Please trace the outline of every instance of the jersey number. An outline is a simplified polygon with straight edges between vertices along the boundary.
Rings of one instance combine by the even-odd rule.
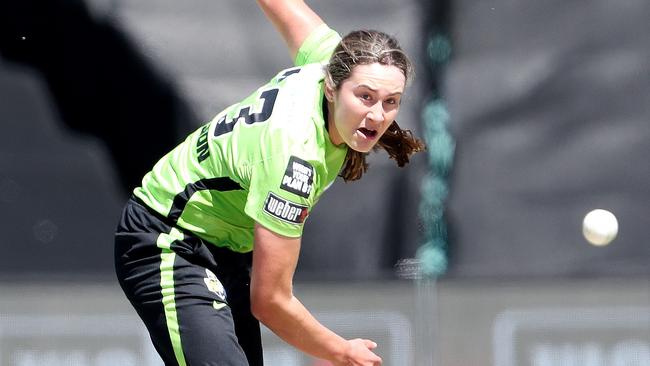
[[[261,92],[260,99],[264,99],[264,101],[261,112],[257,113],[250,113],[250,105],[239,110],[239,114],[230,121],[226,122],[226,116],[221,117],[217,123],[214,132],[215,137],[232,131],[236,123],[241,119],[247,124],[251,124],[266,121],[271,116],[274,106],[276,98],[278,93],[278,89],[272,89]]]
[[[245,107],[239,110],[239,114],[230,121],[226,121],[226,116],[221,117],[218,121],[214,133],[215,137],[232,131],[235,125],[239,120],[243,120],[244,123],[249,124],[266,121],[271,116],[278,93],[279,89],[278,88],[267,90],[261,93],[259,98],[264,100],[261,112],[257,113],[251,113],[250,106]],[[277,81],[281,81],[291,75],[300,71],[300,69],[293,69],[285,72]]]

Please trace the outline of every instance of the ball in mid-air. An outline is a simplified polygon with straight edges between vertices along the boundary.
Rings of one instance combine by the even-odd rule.
[[[618,232],[618,222],[614,214],[609,211],[602,209],[596,209],[591,211],[584,217],[582,230],[585,238],[588,242],[596,246],[603,246],[609,244],[616,236]]]

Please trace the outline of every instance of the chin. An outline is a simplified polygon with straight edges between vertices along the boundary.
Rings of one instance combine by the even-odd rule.
[[[358,136],[354,134],[348,143],[347,142],[348,147],[355,151],[363,153],[367,153],[371,151],[377,144],[379,140],[378,136],[374,138],[370,139],[363,137]]]
[[[361,146],[357,145],[353,146],[348,145],[352,150],[363,153],[368,153],[374,148],[375,144],[370,145],[372,146]]]

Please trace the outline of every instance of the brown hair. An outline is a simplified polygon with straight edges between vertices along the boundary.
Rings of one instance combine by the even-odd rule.
[[[356,65],[379,63],[383,65],[395,66],[401,70],[408,82],[413,74],[413,65],[395,38],[383,32],[372,30],[359,30],[350,33],[344,37],[334,51],[325,70],[328,85],[338,90],[344,80],[348,78]],[[402,167],[409,162],[409,157],[416,152],[423,151],[426,147],[421,141],[413,136],[410,130],[402,130],[394,120],[372,150],[383,148],[388,154],[390,158],[396,160],[398,166]],[[344,165],[339,175],[346,181],[358,180],[369,169],[366,160],[368,153],[359,152],[349,148]]]

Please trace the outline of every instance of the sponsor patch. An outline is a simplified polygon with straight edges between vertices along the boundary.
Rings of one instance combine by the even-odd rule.
[[[291,156],[283,177],[280,188],[284,190],[295,194],[305,198],[308,198],[311,192],[313,185],[314,173],[314,169],[310,163],[294,156]]]
[[[225,301],[226,297],[225,289],[214,273],[208,269],[205,270],[207,276],[204,281],[208,290],[216,294],[221,300]]]
[[[308,207],[291,202],[280,197],[271,192],[270,191],[264,205],[264,211],[269,214],[283,221],[298,224],[303,223],[308,215]]]

